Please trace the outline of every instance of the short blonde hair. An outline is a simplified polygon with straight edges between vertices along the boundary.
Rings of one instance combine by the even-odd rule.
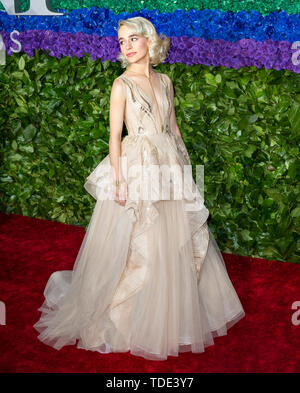
[[[147,19],[143,17],[135,17],[124,20],[119,20],[118,25],[118,32],[120,27],[124,25],[132,29],[138,35],[152,40],[151,44],[149,48],[150,63],[155,66],[163,62],[167,58],[170,45],[170,39],[163,34],[158,35],[158,34],[153,24]],[[121,63],[122,68],[126,68],[130,63],[124,55],[120,52],[117,58]]]

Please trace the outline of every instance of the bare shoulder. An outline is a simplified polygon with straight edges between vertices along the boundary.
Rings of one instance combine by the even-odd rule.
[[[113,82],[112,87],[118,88],[122,87],[122,81],[120,77],[120,76],[116,78],[115,78]]]
[[[124,93],[123,83],[120,77],[118,77],[114,79],[112,86],[112,94],[114,94],[122,96],[126,95]]]

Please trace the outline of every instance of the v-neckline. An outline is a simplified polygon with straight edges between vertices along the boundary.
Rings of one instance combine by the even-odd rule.
[[[124,77],[128,79],[133,82],[144,96],[149,104],[153,107],[153,103],[150,99],[148,95],[149,94],[146,94],[144,90],[134,79],[129,76],[123,74],[121,77]],[[160,90],[160,94],[162,94],[162,85],[161,74],[158,73],[159,78]],[[157,101],[156,97],[153,98]],[[160,109],[158,108],[157,108],[158,110]],[[150,80],[149,82],[151,83]],[[154,93],[155,95],[155,92]],[[158,105],[158,102],[157,103]]]

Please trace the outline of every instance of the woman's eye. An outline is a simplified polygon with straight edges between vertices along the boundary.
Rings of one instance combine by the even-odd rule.
[[[136,40],[139,38],[135,37],[132,37],[131,40]],[[123,45],[124,41],[120,41],[120,45]]]

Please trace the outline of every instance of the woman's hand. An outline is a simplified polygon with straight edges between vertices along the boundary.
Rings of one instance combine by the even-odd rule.
[[[115,202],[119,204],[120,206],[124,206],[128,197],[128,187],[127,183],[123,180],[118,183],[119,182],[116,182],[115,187]]]

